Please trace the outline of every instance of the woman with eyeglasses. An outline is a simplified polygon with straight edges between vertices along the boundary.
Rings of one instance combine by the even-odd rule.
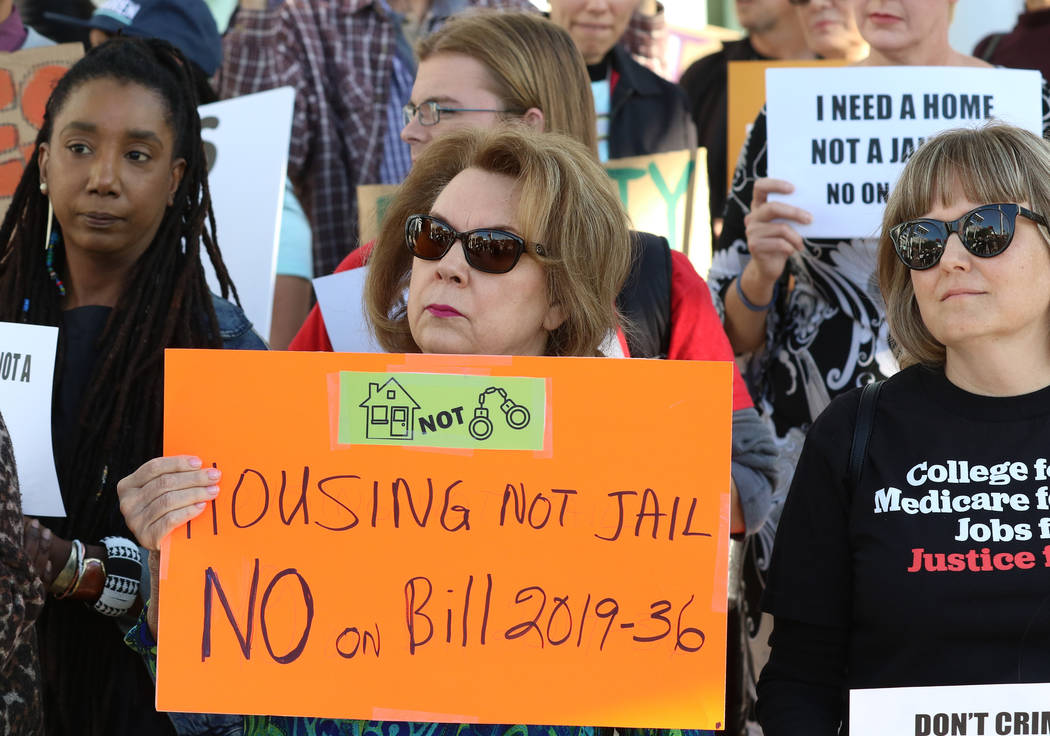
[[[389,207],[371,257],[365,298],[372,327],[385,350],[404,352],[596,356],[600,344],[619,323],[613,302],[628,272],[632,256],[626,216],[602,167],[584,145],[566,137],[518,128],[486,132],[471,128],[441,137],[420,156]],[[161,539],[170,531],[200,513],[218,490],[213,479],[187,456],[151,460],[119,484],[122,506],[129,527],[155,560]],[[340,721],[262,715],[244,719],[244,735],[293,736],[317,733],[372,733],[381,736],[424,732],[430,736],[593,736],[595,729],[586,727]],[[156,637],[159,603],[157,586],[152,587],[147,623],[132,634],[148,654]]]
[[[787,181],[767,178],[767,118],[764,110],[755,121],[738,163],[730,190],[723,233],[714,251],[708,279],[722,306],[726,332],[736,353],[744,357],[744,373],[760,413],[774,434],[781,458],[772,511],[759,535],[758,567],[767,569],[777,522],[806,433],[819,412],[835,397],[855,387],[893,374],[898,368],[889,347],[884,307],[874,288],[877,241],[871,238],[804,238],[793,225],[810,223],[813,215],[786,202],[770,200],[770,193],[791,194],[794,185]],[[952,50],[947,35],[956,0],[850,0],[853,16],[871,52],[859,65],[988,67],[985,62]],[[1047,88],[1044,83],[1042,105],[1045,122],[1050,112]]]
[[[900,372],[883,383],[868,422],[862,420],[860,389],[834,399],[808,434],[779,527],[766,592],[766,608],[775,615],[771,656],[759,682],[758,712],[766,736],[836,734],[845,715],[846,688],[1050,682],[1050,557],[1046,437],[1050,427],[1050,206],[1050,144],[1025,131],[999,124],[976,130],[955,130],[930,138],[911,158],[887,203],[878,247],[879,279]],[[868,448],[853,471],[849,460],[855,446]]]

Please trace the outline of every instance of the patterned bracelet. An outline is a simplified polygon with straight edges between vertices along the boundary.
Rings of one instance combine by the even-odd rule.
[[[735,281],[736,287],[736,292],[743,306],[749,310],[755,312],[763,312],[768,310],[776,302],[779,291],[779,281],[775,284],[772,296],[769,302],[763,305],[756,305],[749,300],[744,293],[741,286],[741,276],[738,276]]]
[[[130,540],[122,537],[111,536],[101,539],[107,550],[106,573],[105,582],[100,596],[94,604],[94,610],[104,615],[116,617],[124,614],[132,608],[138,595],[141,575],[141,557],[138,546]]]

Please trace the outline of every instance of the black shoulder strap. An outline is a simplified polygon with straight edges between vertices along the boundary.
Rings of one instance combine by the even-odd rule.
[[[1000,42],[1006,34],[1002,33],[997,33],[989,36],[988,44],[981,55],[980,59],[990,62]]]
[[[865,385],[862,390],[851,446],[848,469],[848,477],[855,491],[860,484],[862,470],[872,430],[878,395],[883,385],[883,381],[875,381]]]
[[[666,358],[669,352],[671,320],[670,310],[671,300],[671,275],[672,263],[669,245],[666,239],[648,233],[632,232],[635,255],[631,270],[617,299],[618,310],[624,316],[629,327],[625,332],[631,356],[639,358]]]

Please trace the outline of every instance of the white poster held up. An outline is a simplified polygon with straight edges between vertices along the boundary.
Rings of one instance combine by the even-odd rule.
[[[362,352],[367,353],[384,352],[369,329],[364,310],[363,299],[365,281],[368,271],[364,266],[313,279],[314,289],[332,347],[335,352]]]
[[[272,90],[201,106],[199,110],[209,167],[209,185],[216,222],[218,243],[226,266],[237,289],[242,308],[258,334],[269,339],[281,214],[285,187],[287,158],[294,101],[294,88],[283,87]],[[209,288],[220,294],[216,275],[202,251]]]
[[[988,685],[893,688],[852,690],[850,694],[850,736],[1023,736],[1050,733],[1050,684],[1003,684]]]
[[[886,200],[909,156],[924,139],[949,128],[981,126],[994,118],[1042,135],[1041,75],[1037,71],[963,67],[845,67],[841,68],[768,69],[766,75],[768,135],[768,176],[792,182],[794,194],[770,196],[811,212],[814,221],[809,226],[793,225],[805,237],[876,237]]]
[[[0,411],[12,440],[24,514],[35,516],[64,516],[65,512],[59,488],[54,461],[51,430],[52,394],[58,332],[58,327],[0,322]]]

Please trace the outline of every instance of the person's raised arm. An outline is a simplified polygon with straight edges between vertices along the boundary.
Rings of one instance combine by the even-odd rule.
[[[791,223],[809,224],[813,218],[808,212],[783,202],[768,200],[769,193],[790,194],[795,188],[788,182],[767,177],[755,180],[750,211],[744,218],[747,245],[750,255],[749,261],[725,295],[725,331],[735,352],[739,354],[753,352],[764,344],[767,312],[775,306],[777,284],[784,270],[789,257],[803,248],[802,237]]]

